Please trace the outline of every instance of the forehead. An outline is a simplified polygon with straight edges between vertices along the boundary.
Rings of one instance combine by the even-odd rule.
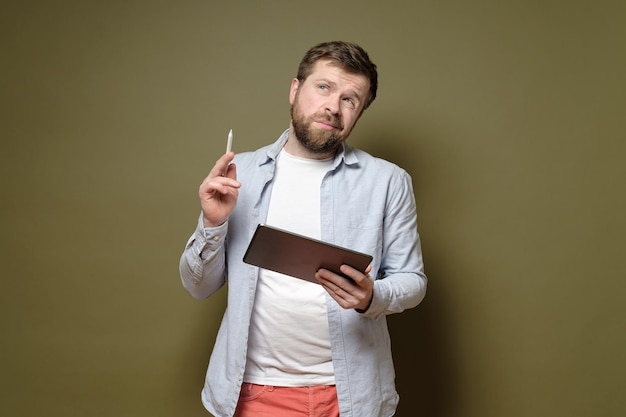
[[[314,65],[310,74],[306,79],[315,82],[322,80],[334,83],[337,87],[355,90],[361,97],[365,97],[369,90],[370,84],[369,79],[364,75],[350,72],[342,68],[337,64],[329,60],[319,60]]]

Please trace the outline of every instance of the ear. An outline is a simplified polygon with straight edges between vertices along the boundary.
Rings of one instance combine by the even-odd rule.
[[[298,90],[300,84],[298,79],[296,78],[295,77],[292,81],[289,94],[289,101],[290,105],[293,105],[295,101],[296,94]]]

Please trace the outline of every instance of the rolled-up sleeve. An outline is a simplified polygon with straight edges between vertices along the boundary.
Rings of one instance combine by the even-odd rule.
[[[377,278],[374,283],[374,295],[371,305],[364,314],[370,317],[376,317],[383,315],[397,313],[416,306],[423,300],[426,292],[427,283],[422,256],[420,237],[418,232],[416,206],[410,175],[404,171],[394,173],[392,177],[385,210],[384,223],[382,230],[382,254]]]
[[[225,254],[225,244],[227,228],[227,223],[213,228],[204,228],[201,216],[196,229],[188,240],[180,259],[179,270],[183,286],[194,298],[199,299],[207,298],[223,286],[226,281]]]

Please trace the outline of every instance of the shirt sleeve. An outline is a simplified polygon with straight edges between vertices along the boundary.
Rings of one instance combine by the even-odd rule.
[[[226,281],[225,244],[227,228],[227,222],[222,225],[210,228],[204,227],[201,215],[196,229],[188,240],[180,259],[179,270],[183,286],[194,298],[199,299],[207,298],[223,286]]]
[[[417,216],[415,199],[411,179],[408,173],[402,171],[401,175],[397,176],[393,184],[387,204],[383,230],[383,250],[380,268],[374,282],[374,292],[372,301],[368,309],[363,313],[369,317],[376,317],[389,314],[398,313],[418,305],[424,298],[427,285],[427,280],[424,270],[420,239],[417,227]]]

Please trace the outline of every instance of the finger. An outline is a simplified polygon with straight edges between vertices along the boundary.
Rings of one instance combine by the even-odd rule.
[[[217,187],[221,187],[226,186],[238,188],[241,184],[236,179],[229,176],[224,176],[220,175],[216,176],[209,175],[203,180],[201,184],[201,188],[209,187],[210,186]],[[233,169],[228,171],[230,174],[232,176],[236,175],[236,171],[234,167]]]
[[[349,301],[354,298],[354,290],[360,291],[361,290],[346,278],[327,270],[321,269],[316,275],[316,277],[322,286],[333,296]]]
[[[355,283],[361,287],[363,286],[362,283],[364,283],[370,270],[371,270],[371,266],[368,266],[365,273],[362,272],[348,265],[343,264],[340,268],[340,272],[344,274],[348,277],[352,279]]]
[[[216,162],[209,175],[211,177],[223,176],[226,171],[227,173],[230,164],[234,158],[235,155],[234,152],[229,152],[229,153],[222,155]]]
[[[341,306],[347,305],[349,294],[342,289],[338,286],[331,283],[329,284],[322,284],[322,286],[334,300],[338,302]]]
[[[235,180],[225,177],[216,177],[208,180],[202,183],[200,187],[200,195],[209,195],[217,193],[224,195],[236,193],[237,189],[241,187],[241,183]]]
[[[341,285],[341,282],[346,280],[346,278],[339,275],[331,271],[321,268],[323,269],[318,270],[316,274],[317,279],[320,283],[325,284],[332,289]]]
[[[335,300],[341,307],[345,309],[349,309],[356,308],[359,304],[359,298],[355,296],[348,291],[336,285],[331,284],[329,285],[322,285],[326,291],[327,291],[331,298]]]

